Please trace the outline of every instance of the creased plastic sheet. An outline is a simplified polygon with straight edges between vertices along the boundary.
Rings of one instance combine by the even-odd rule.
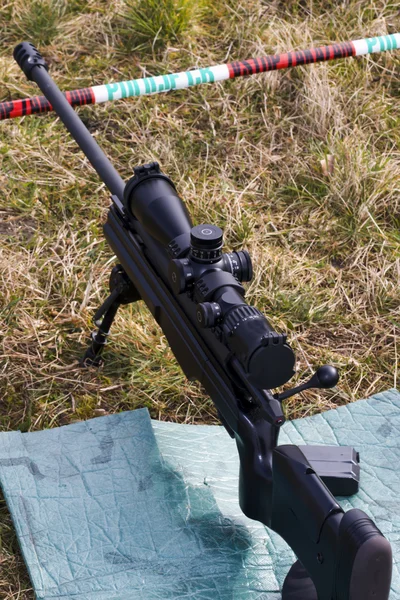
[[[151,421],[146,410],[141,410],[107,416],[51,430],[22,434],[18,432],[0,434],[0,484],[10,509],[23,553],[38,599],[105,600],[279,600],[282,582],[295,557],[280,538],[241,514],[237,500],[238,460],[235,444],[222,427],[181,425]],[[357,507],[371,515],[392,544],[395,562],[391,600],[400,600],[399,561],[400,485],[400,393],[392,391],[319,415],[285,424],[280,443],[352,445],[362,454],[361,492],[356,496],[342,501],[344,508]]]

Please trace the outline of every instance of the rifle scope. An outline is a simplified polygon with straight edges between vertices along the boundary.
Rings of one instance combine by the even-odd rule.
[[[184,203],[179,197],[171,180],[161,172],[156,162],[136,168],[134,177],[129,180],[124,190],[124,204],[130,215],[137,219],[147,234],[164,247],[170,258],[168,273],[168,284],[176,296],[186,294],[196,305],[195,318],[197,327],[211,329],[218,340],[225,344],[246,370],[250,383],[259,389],[269,389],[284,385],[294,374],[295,355],[286,340],[286,335],[275,332],[263,314],[257,309],[248,305],[244,298],[245,291],[242,283],[252,279],[252,268],[250,256],[246,251],[223,253],[223,231],[214,225],[204,224],[194,227]]]

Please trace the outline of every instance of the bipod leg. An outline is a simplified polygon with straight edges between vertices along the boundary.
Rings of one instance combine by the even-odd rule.
[[[117,265],[112,271],[110,278],[110,286],[111,294],[94,315],[94,322],[98,329],[91,333],[91,342],[80,362],[80,367],[87,367],[92,366],[97,367],[104,363],[101,355],[107,341],[111,327],[121,304],[128,304],[139,300],[140,296],[136,289],[125,273],[121,265]]]
[[[111,326],[114,320],[121,302],[116,301],[111,304],[104,314],[102,321],[95,320],[96,325],[98,325],[98,330],[91,333],[91,343],[80,362],[80,366],[85,367],[93,366],[98,368],[103,362],[101,355],[104,347],[107,343],[107,340]]]

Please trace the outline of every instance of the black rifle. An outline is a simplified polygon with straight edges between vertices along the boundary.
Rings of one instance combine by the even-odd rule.
[[[366,514],[356,508],[344,513],[332,494],[349,495],[358,490],[358,457],[352,448],[277,446],[279,430],[285,420],[281,407],[282,400],[298,392],[312,387],[331,388],[338,382],[338,372],[331,366],[320,367],[308,383],[280,394],[272,394],[270,390],[286,383],[294,373],[295,356],[284,335],[275,332],[261,312],[245,303],[243,283],[252,277],[251,259],[246,251],[222,254],[222,232],[217,226],[206,224],[193,227],[190,217],[171,180],[153,163],[136,168],[134,176],[126,185],[49,75],[45,61],[32,44],[24,42],[15,48],[14,57],[28,78],[38,85],[110,191],[112,203],[104,229],[104,233],[120,264],[112,270],[110,282],[111,294],[95,316],[99,329],[92,336],[92,343],[83,360],[84,365],[97,365],[118,306],[143,299],[162,329],[186,376],[201,383],[216,405],[221,422],[236,441],[240,458],[239,499],[242,510],[250,518],[261,522],[281,535],[299,557],[286,578],[282,594],[283,600],[388,600],[392,567],[392,555],[389,543]]]

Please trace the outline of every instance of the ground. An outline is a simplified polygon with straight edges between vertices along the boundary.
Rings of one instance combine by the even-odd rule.
[[[342,378],[336,389],[326,393],[310,392],[287,402],[288,419],[316,413],[396,386],[398,370],[400,241],[400,102],[399,51],[292,69],[152,96],[82,108],[77,111],[124,178],[129,178],[135,165],[156,160],[175,183],[196,223],[213,222],[224,229],[228,249],[247,248],[252,255],[256,274],[248,289],[248,300],[264,312],[276,329],[286,332],[297,355],[296,383],[309,376],[316,366],[330,362],[340,368]],[[92,315],[107,293],[108,275],[115,261],[101,231],[110,204],[107,191],[54,114],[3,121],[0,125],[0,430],[34,431],[113,412],[147,406],[152,417],[190,423],[218,423],[214,406],[197,385],[186,382],[158,326],[140,303],[120,310],[102,369],[82,371],[77,365],[92,327]],[[169,72],[400,31],[400,2],[215,0],[88,0],[28,2],[0,0],[0,100],[22,98],[39,92],[25,78],[12,59],[12,48],[22,40],[34,41],[49,62],[51,74],[63,90]],[[33,598],[4,501],[0,499],[0,597],[6,600]]]

